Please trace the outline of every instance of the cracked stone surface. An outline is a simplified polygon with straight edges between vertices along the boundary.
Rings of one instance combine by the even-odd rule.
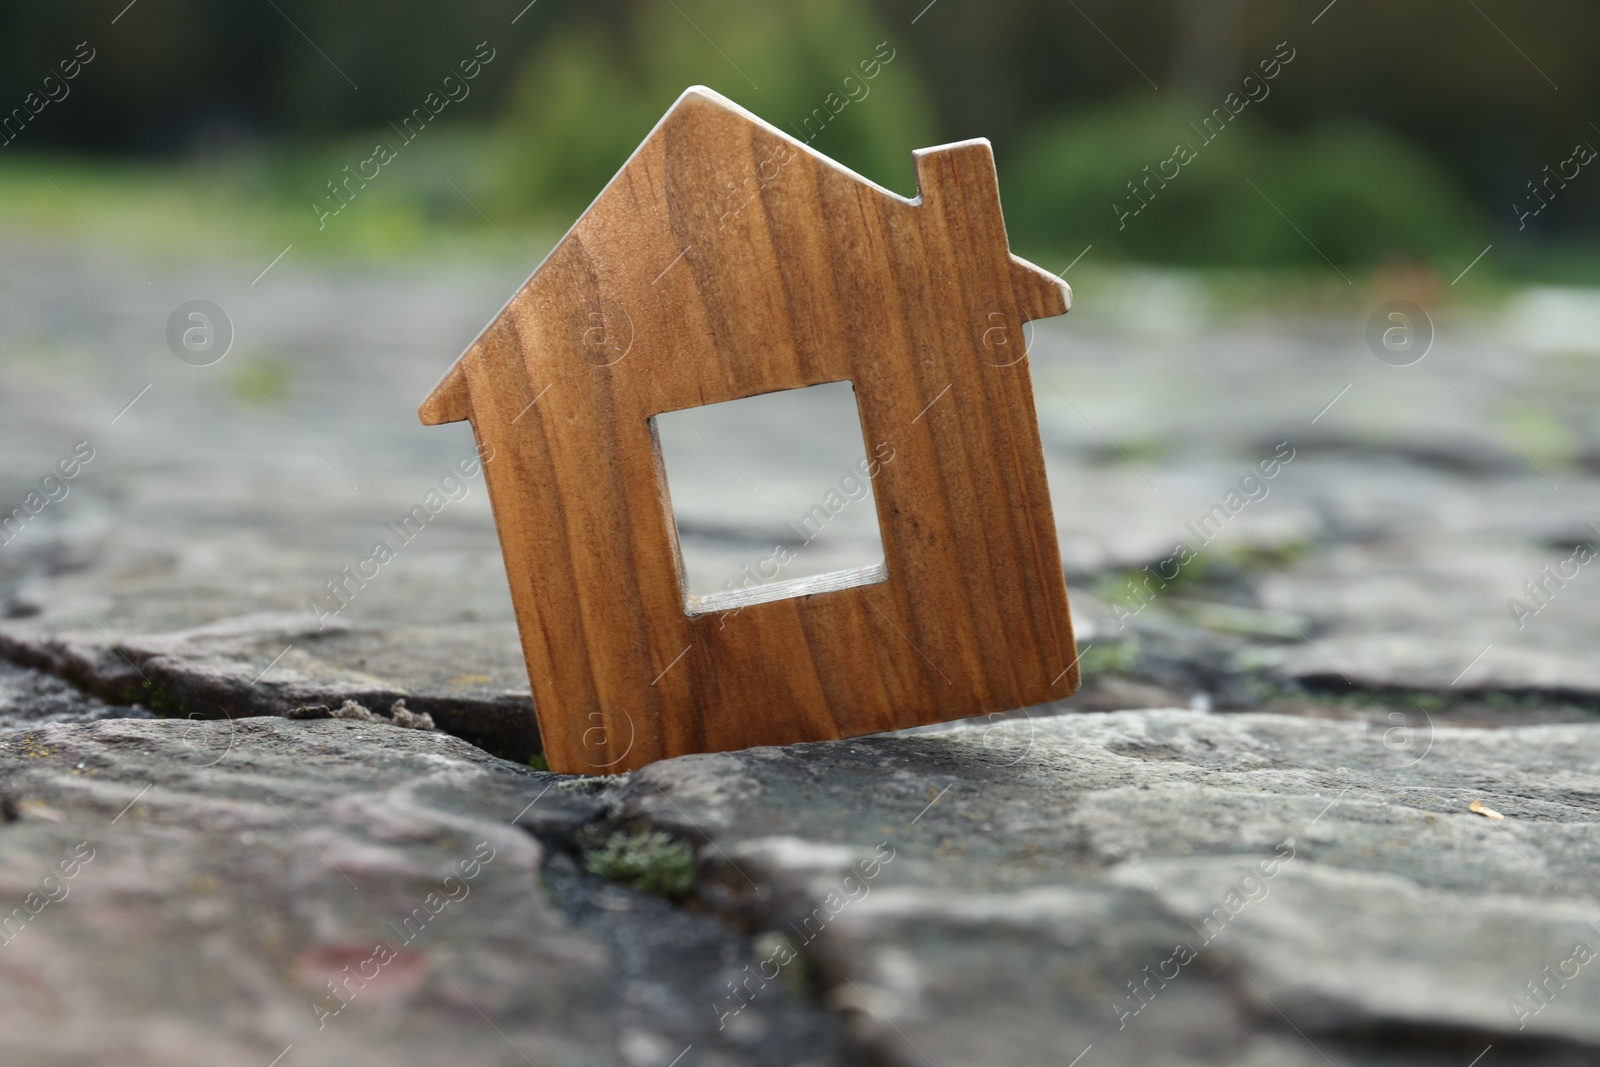
[[[1411,762],[1362,725],[1277,716],[1150,711],[1048,718],[920,735],[679,758],[643,769],[620,788],[626,813],[701,841],[705,896],[753,930],[785,935],[811,967],[825,1002],[840,1010],[879,1064],[1064,1064],[1091,1045],[1094,1064],[1465,1064],[1492,1043],[1499,1063],[1580,1064],[1600,1055],[1600,979],[1574,962],[1538,1001],[1523,986],[1573,958],[1576,943],[1600,954],[1600,912],[1591,893],[1600,859],[1600,729],[1589,725],[1433,730],[1426,755]],[[1471,811],[1474,801],[1504,815],[1498,821]]]
[[[7,1064],[113,1064],[154,1062],[295,1064],[572,1063],[658,1067],[709,1064],[1025,1064],[1434,1065],[1581,1064],[1600,1060],[1595,964],[1577,962],[1575,943],[1600,951],[1594,834],[1600,570],[1572,562],[1600,541],[1600,395],[1593,346],[1550,343],[1552,291],[1493,307],[1432,309],[1439,334],[1421,364],[1390,368],[1365,349],[1365,317],[1387,294],[1311,311],[1238,312],[1183,275],[1075,275],[1075,312],[1034,330],[1029,356],[1086,685],[1070,702],[901,735],[672,761],[623,779],[566,782],[528,768],[539,742],[483,479],[453,474],[473,447],[466,427],[420,427],[414,406],[527,272],[520,259],[361,266],[289,256],[252,286],[268,259],[145,263],[149,284],[103,246],[5,237],[0,252],[0,519],[80,440],[95,450],[64,496],[0,538],[0,884],[18,932],[1,943],[0,1059]],[[841,458],[807,442],[854,432],[847,420],[804,407],[767,431],[796,468],[774,474],[728,425],[708,421],[670,477],[685,553],[729,574],[766,556],[774,517],[802,511],[839,477]],[[497,851],[464,898],[321,1030],[311,1000],[485,840]],[[590,872],[590,835],[658,832],[698,857],[694,890],[677,905]],[[174,306],[202,295],[234,319],[236,349],[214,367],[188,367],[165,352],[162,327]],[[388,706],[401,697],[441,732],[278,717],[304,704]],[[848,565],[865,543],[857,511],[806,550],[818,566]],[[31,894],[84,843],[94,849],[61,898],[23,921]],[[395,525],[433,490],[448,501],[404,537]],[[374,577],[350,577],[381,539],[396,552]],[[1245,479],[1292,448],[1272,479]],[[1197,557],[1171,578],[1180,542]]]
[[[1575,1066],[1600,1056],[1600,987],[1576,945],[1600,953],[1600,912],[1591,893],[1600,859],[1600,726],[1573,723],[1485,730],[1438,725],[1406,747],[1364,724],[1294,716],[1149,710],[1019,719],[851,741],[678,758],[618,779],[568,779],[515,766],[441,733],[335,720],[61,722],[0,733],[0,791],[15,819],[0,826],[0,890],[11,915],[0,960],[11,997],[0,1008],[0,1046],[8,1064],[267,1062],[289,1045],[305,1064],[519,1063],[665,1064],[690,1045],[705,1064],[1063,1064],[1088,1047],[1099,1064],[1464,1064],[1491,1044],[1505,1063]],[[686,906],[586,874],[579,842],[590,827],[663,831],[695,850],[699,873]]]
[[[442,728],[509,757],[523,759],[539,750],[525,672],[519,658],[509,651],[496,662],[481,654],[488,626],[459,623],[427,627],[361,627],[338,621],[320,626],[305,614],[260,611],[178,631],[124,636],[108,646],[100,634],[69,631],[33,639],[0,633],[0,652],[79,683],[99,695],[190,717],[281,715],[308,704],[338,704],[348,699],[383,709],[402,696],[413,711],[430,712]]]
[[[258,718],[211,722],[113,720],[45,725],[0,734],[0,788],[16,818],[0,826],[0,975],[8,992],[0,1006],[0,1061],[15,1065],[268,1063],[292,1046],[292,1063],[318,1065],[523,1064],[527,1062],[658,1067],[693,1044],[699,1063],[834,1064],[838,1041],[835,1020],[780,993],[764,1000],[741,1029],[721,1028],[709,1007],[722,985],[752,959],[750,946],[716,920],[612,883],[568,873],[554,894],[543,889],[548,848],[514,821],[535,809],[546,834],[593,820],[598,806],[582,787],[498,759],[447,735],[374,724]]]
[[[0,506],[9,510],[79,439],[91,442],[96,458],[0,552],[0,651],[73,678],[108,702],[167,703],[184,712],[280,711],[312,693],[386,701],[401,696],[458,734],[518,759],[535,751],[525,673],[482,478],[469,476],[425,529],[402,544],[390,527],[472,451],[466,427],[421,428],[415,403],[526,273],[521,261],[358,269],[285,260],[265,279],[232,260],[151,269],[151,286],[103,249],[0,240],[0,332]],[[1600,632],[1592,567],[1556,584],[1543,574],[1600,537],[1600,429],[1592,354],[1549,348],[1526,329],[1531,296],[1499,310],[1439,309],[1433,352],[1412,368],[1380,364],[1364,346],[1365,304],[1313,316],[1264,318],[1229,313],[1187,278],[1133,273],[1085,278],[1070,317],[1037,324],[1030,357],[1065,566],[1083,616],[1111,621],[1107,641],[1136,634],[1148,656],[1118,656],[1119,691],[1135,704],[1251,704],[1229,679],[1424,690],[1537,691],[1600,701],[1600,683],[1587,652]],[[793,496],[802,511],[840,472],[795,443],[854,431],[805,407],[771,430],[800,466],[752,491],[731,463],[751,451],[718,425],[671,475],[687,552],[730,571],[768,554],[761,508]],[[175,305],[203,290],[235,318],[239,349],[211,368],[188,367],[161,350],[160,324]],[[1206,576],[1134,597],[1121,573],[1168,560],[1180,540],[1199,554]],[[1283,444],[1294,456],[1233,514],[1226,495]],[[397,556],[364,584],[345,577],[383,539]],[[341,582],[348,605],[322,622],[307,605]],[[1206,642],[1218,637],[1182,680],[1163,666]],[[829,561],[857,545],[855,534],[811,548]],[[1195,525],[1220,505],[1227,518],[1211,541]],[[1527,582],[1545,581],[1547,603],[1527,600]],[[1076,706],[1113,707],[1117,702],[1090,692]],[[1540,609],[1518,624],[1513,597]]]
[[[24,668],[0,658],[0,732],[53,723],[87,723],[109,718],[148,718],[152,714],[145,710],[110,704],[84,693],[56,677]]]

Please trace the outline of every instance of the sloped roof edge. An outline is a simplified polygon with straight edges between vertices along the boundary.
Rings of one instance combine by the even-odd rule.
[[[685,89],[562,236],[551,248],[467,347],[436,385],[419,409],[419,416],[424,424],[434,425],[463,420],[469,417],[470,410],[462,362],[472,355],[487,334],[575,228],[595,210],[642,151],[653,143],[663,129],[684,106],[692,101],[703,101],[719,107],[764,130],[812,157],[815,161],[867,187],[879,195],[905,206],[916,206],[922,202],[922,189],[916,198],[907,198],[854,171],[712,89],[702,85],[694,85]],[[950,150],[990,144],[984,137],[913,150],[913,161]],[[1070,307],[1070,289],[1066,301]]]

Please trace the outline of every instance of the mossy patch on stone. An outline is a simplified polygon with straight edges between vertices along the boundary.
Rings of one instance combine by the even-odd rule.
[[[141,686],[136,688],[127,703],[133,704],[142,703],[160,717],[175,717],[182,709],[181,701],[169,693],[164,687],[146,679]]]
[[[1092,675],[1107,671],[1130,675],[1137,665],[1140,654],[1140,644],[1137,637],[1131,636],[1121,640],[1103,642],[1083,648],[1079,661],[1080,672],[1084,675]]]
[[[592,827],[578,836],[584,869],[592,874],[676,901],[687,896],[694,884],[694,857],[689,844],[661,831],[615,831],[607,833]]]

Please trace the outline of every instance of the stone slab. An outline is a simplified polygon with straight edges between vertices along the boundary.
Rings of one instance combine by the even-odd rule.
[[[547,891],[543,874],[551,850],[516,822],[538,808],[542,829],[582,827],[601,811],[592,787],[507,764],[443,733],[339,720],[306,722],[262,717],[211,722],[113,720],[49,724],[0,734],[0,790],[7,814],[0,837],[0,1062],[26,1067],[160,1063],[181,1067],[234,1063],[318,1067],[557,1063],[660,1067],[692,1045],[702,1064],[837,1064],[838,1028],[829,1017],[781,995],[771,997],[736,1031],[720,1028],[709,1006],[715,991],[754,958],[749,944],[719,923],[635,890],[578,874]]]
[[[1523,987],[1570,958],[1578,941],[1600,952],[1600,904],[1592,894],[1600,861],[1600,727],[1558,725],[1493,731],[1437,727],[1422,745],[1398,753],[1365,725],[1276,716],[1152,711],[1016,720],[916,735],[682,758],[646,768],[621,787],[626,812],[700,841],[704,897],[754,930],[785,936],[879,1063],[1064,1064],[1092,1045],[1084,1064],[1426,1064],[1469,1061],[1491,1043],[1500,1062],[1568,1064],[1600,1057],[1600,979],[1585,968],[1540,1004]],[[1474,801],[1505,815],[1497,820],[1473,812]]]

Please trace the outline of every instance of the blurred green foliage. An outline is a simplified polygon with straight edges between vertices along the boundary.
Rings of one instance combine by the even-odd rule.
[[[1506,0],[1341,0],[1336,6],[1221,0],[983,0],[537,0],[461,0],[442,6],[415,0],[275,0],[273,4],[100,0],[62,6],[0,0],[0,116],[23,103],[85,39],[97,51],[62,99],[39,111],[0,153],[0,224],[12,229],[80,226],[64,195],[120,238],[296,244],[301,252],[380,255],[458,240],[516,242],[523,258],[578,216],[686,85],[705,83],[791,133],[883,45],[895,57],[813,142],[817,149],[898,192],[912,193],[911,149],[978,135],[994,140],[1012,241],[1019,251],[1059,265],[1094,244],[1087,270],[1127,261],[1329,274],[1323,255],[1347,275],[1399,259],[1452,276],[1492,240],[1496,251],[1474,274],[1600,282],[1600,178],[1586,171],[1523,231],[1513,207],[1545,166],[1568,157],[1576,140],[1597,143],[1599,4],[1554,0],[1523,10]],[[497,51],[464,100],[450,105],[340,216],[319,229],[311,205],[345,166],[363,159],[482,41]],[[1190,127],[1280,46],[1297,50],[1270,92],[1204,146]],[[1197,154],[1133,217],[1128,182],[1141,182],[1185,140]]]
[[[1191,125],[1208,114],[1207,105],[1188,101],[1175,107],[1141,98],[1046,125],[1001,175],[1002,189],[1018,243],[1070,254],[1090,243],[1112,257],[1193,265],[1258,266],[1321,264],[1325,255],[1342,269],[1370,267],[1395,257],[1432,262],[1482,248],[1483,219],[1449,176],[1417,149],[1377,127],[1349,122],[1325,125],[1296,135],[1271,135],[1246,110],[1223,128]]]
[[[804,140],[803,121],[828,100],[849,100],[843,81],[850,77],[855,100],[843,105],[815,137],[814,147],[878,182],[908,192],[914,187],[910,152],[936,139],[927,95],[905,52],[888,45],[889,62],[867,81],[857,67],[891,36],[866,7],[853,0],[821,0],[789,5],[760,4],[742,0],[681,0],[637,6],[619,25],[580,20],[561,25],[534,50],[513,90],[497,148],[493,200],[504,209],[568,221],[590,202],[688,85],[706,84]],[[701,29],[716,32],[713,46]]]
[[[1084,648],[1078,660],[1080,674],[1086,677],[1108,672],[1129,675],[1137,668],[1141,652],[1140,641],[1135,635],[1118,639],[1108,639]]]

